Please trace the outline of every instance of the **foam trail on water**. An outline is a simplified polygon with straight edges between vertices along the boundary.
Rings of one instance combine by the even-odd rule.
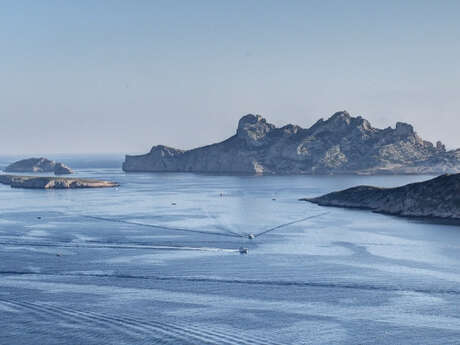
[[[279,225],[268,229],[258,233],[253,236],[258,237],[278,229],[291,225],[298,223],[303,222],[310,219],[322,216],[330,212],[325,212],[323,213],[303,218],[289,222],[285,223]]]
[[[211,215],[206,208],[202,207],[202,210],[206,213],[208,217],[213,219],[217,222],[221,224],[221,225],[220,229],[230,234],[240,237],[244,237],[245,236],[241,234],[228,229],[228,226],[224,226],[215,215]]]
[[[166,230],[173,231],[189,232],[210,235],[214,235],[232,237],[242,237],[239,235],[219,232],[215,232],[198,230],[182,228],[164,226],[160,225],[151,224],[135,222],[123,220],[96,216],[84,215],[80,216],[83,217],[97,220],[113,222],[131,225],[147,227]]]
[[[197,251],[224,252],[239,252],[235,249],[218,248],[214,247],[200,247],[178,246],[147,245],[129,244],[114,244],[116,243],[104,244],[81,243],[63,242],[35,242],[17,242],[9,241],[7,242],[0,242],[0,245],[5,246],[16,246],[20,247],[24,246],[37,247],[46,247],[69,248],[78,248],[101,249],[142,249],[165,250],[174,250]]]

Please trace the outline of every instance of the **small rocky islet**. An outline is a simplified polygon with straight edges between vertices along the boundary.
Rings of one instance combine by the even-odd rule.
[[[368,209],[380,213],[411,217],[446,218],[460,220],[460,174],[445,174],[423,182],[413,183],[394,188],[382,188],[370,186],[359,186],[313,198],[304,198],[299,200],[308,201],[323,206],[333,206],[338,207]]]
[[[3,174],[0,177],[0,184],[10,185],[13,188],[40,189],[70,189],[93,188],[116,187],[120,185],[116,182],[92,179],[63,177],[31,176],[11,175]]]
[[[116,187],[120,185],[116,182],[84,178],[76,178],[53,176],[29,176],[10,174],[2,174],[0,177],[0,184],[10,185],[13,188],[40,189],[68,189],[93,188]],[[53,173],[56,175],[67,175],[73,173],[72,169],[63,163],[53,161],[43,157],[38,158],[30,158],[17,161],[7,166],[4,170],[5,172],[22,173]]]
[[[44,173],[51,172],[57,175],[65,175],[73,173],[72,169],[66,165],[62,163],[58,162],[42,157],[38,158],[30,158],[17,161],[7,166],[4,170],[5,172],[26,173],[32,172],[35,173]]]

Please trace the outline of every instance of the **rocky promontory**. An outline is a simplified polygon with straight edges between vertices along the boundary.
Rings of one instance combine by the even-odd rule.
[[[19,173],[28,172],[52,172],[56,175],[72,174],[73,172],[69,167],[62,163],[53,161],[42,157],[39,158],[34,158],[24,159],[13,163],[7,166],[4,170],[6,172],[21,172]]]
[[[460,219],[460,174],[445,174],[430,180],[422,182],[410,184],[395,188],[381,188],[369,186],[359,186],[341,191],[330,193],[319,197],[300,199],[324,206],[333,206],[340,207],[369,209],[377,212],[403,216],[422,217],[434,217]]]
[[[54,177],[31,176],[9,175],[2,174],[4,175],[0,175],[0,183],[9,185],[13,188],[43,189],[65,189],[88,188],[116,187],[120,185],[114,182],[108,181],[89,179],[76,178]]]
[[[153,147],[149,153],[142,155],[127,155],[123,164],[123,170],[129,172],[194,172],[219,173],[282,174],[435,174],[460,172],[460,150],[447,151],[441,141],[434,144],[419,137],[410,124],[398,122],[394,128],[390,127],[383,129],[375,128],[365,119],[359,116],[355,117],[344,111],[336,113],[326,120],[321,119],[308,129],[291,124],[278,128],[259,115],[248,114],[240,119],[235,135],[219,143],[190,150],[182,150],[160,145]]]

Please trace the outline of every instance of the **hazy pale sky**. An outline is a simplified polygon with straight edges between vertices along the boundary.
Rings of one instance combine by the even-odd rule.
[[[72,1],[0,0],[0,154],[115,152],[129,153],[146,152],[156,143],[182,148],[189,148],[221,140],[235,133],[238,118],[247,113],[259,113],[278,126],[291,122],[308,128],[320,117],[327,117],[336,111],[347,110],[354,115],[362,115],[378,127],[394,126],[396,121],[409,121],[423,138],[434,141],[440,139],[451,148],[460,146],[460,1],[293,1],[198,1],[84,0]]]

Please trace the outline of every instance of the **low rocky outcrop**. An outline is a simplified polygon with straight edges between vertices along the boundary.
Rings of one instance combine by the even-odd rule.
[[[442,143],[433,144],[420,138],[410,124],[398,122],[394,128],[379,129],[372,127],[369,121],[359,116],[354,117],[344,111],[336,113],[327,120],[320,119],[311,127],[307,129],[291,124],[278,128],[259,115],[248,114],[240,119],[235,135],[220,143],[184,151],[161,145],[153,147],[149,153],[135,156],[127,155],[123,164],[123,170],[129,172],[142,171],[159,172],[163,171],[174,172],[237,173],[264,174],[394,174],[434,174],[460,172],[460,151],[447,151]]]
[[[344,190],[327,194],[319,197],[300,199],[324,206],[333,206],[351,208],[358,208],[369,209],[377,212],[404,216],[433,217],[460,219],[460,174],[445,174],[430,180],[418,183],[414,183],[395,188],[381,188],[369,186],[359,186]]]
[[[120,185],[114,182],[108,181],[89,179],[76,178],[54,177],[30,176],[8,175],[2,174],[4,175],[0,175],[0,183],[9,185],[13,188],[43,189],[65,189],[88,188],[116,187]]]
[[[54,174],[57,175],[61,175],[72,174],[73,172],[69,167],[62,163],[56,163],[54,170]]]
[[[19,173],[28,172],[52,172],[56,175],[72,174],[73,172],[69,167],[62,163],[53,161],[42,157],[40,158],[34,158],[24,159],[13,163],[8,166],[3,170],[6,172],[21,172]]]

